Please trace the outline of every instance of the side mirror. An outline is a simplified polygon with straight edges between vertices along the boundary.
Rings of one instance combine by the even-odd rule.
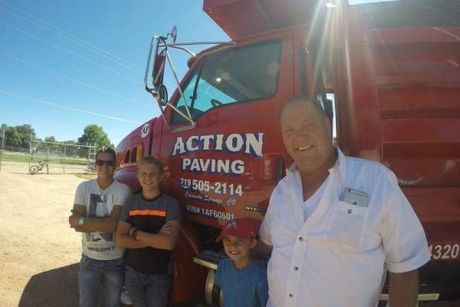
[[[151,42],[144,79],[144,84],[146,91],[153,95],[154,98],[161,107],[166,107],[169,98],[167,89],[163,82],[166,63],[168,60],[167,55],[168,57],[167,51],[168,45],[166,41],[170,35],[175,40],[177,33],[176,27],[173,27],[172,32],[168,33],[167,37],[158,36],[153,37]],[[152,87],[148,86],[150,80]]]
[[[154,65],[152,73],[153,83],[155,89],[161,85],[162,85],[163,81],[164,71],[165,65],[166,55],[165,51],[163,51],[158,54],[157,54],[155,59],[154,61]]]
[[[168,92],[166,86],[163,84],[159,84],[155,94],[155,97],[158,103],[163,107],[165,107],[167,104],[169,98],[168,96]]]

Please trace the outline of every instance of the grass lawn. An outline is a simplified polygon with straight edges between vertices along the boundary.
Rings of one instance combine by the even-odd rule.
[[[27,153],[21,153],[9,152],[5,151],[0,154],[1,160],[6,161],[19,162],[23,162],[28,163],[31,156]],[[50,157],[48,160],[49,163],[64,164],[87,165],[88,161],[87,159],[73,158],[66,158],[62,159],[58,157]],[[45,159],[45,157],[41,157],[33,156],[31,162],[36,163]]]

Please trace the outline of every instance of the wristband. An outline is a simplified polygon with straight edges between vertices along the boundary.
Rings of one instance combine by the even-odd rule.
[[[81,226],[85,223],[86,219],[84,217],[80,217],[78,220],[77,224],[80,226]]]

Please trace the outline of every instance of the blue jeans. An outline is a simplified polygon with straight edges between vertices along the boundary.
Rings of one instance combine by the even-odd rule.
[[[171,283],[171,274],[160,275],[156,274],[140,273],[131,268],[130,266],[126,265],[125,270],[125,285],[131,300],[134,307],[167,307],[169,290]]]
[[[102,280],[104,283],[106,302],[106,307],[120,307],[120,296],[123,280],[124,258],[121,258],[113,260],[96,260],[83,255],[82,255],[79,272],[79,303],[80,307],[97,307],[99,290]]]

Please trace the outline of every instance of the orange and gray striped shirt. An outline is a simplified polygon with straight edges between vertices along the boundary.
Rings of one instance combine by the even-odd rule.
[[[164,193],[153,199],[145,199],[141,193],[137,193],[129,199],[124,208],[120,220],[125,221],[142,232],[158,233],[164,224],[168,221],[180,220],[180,209],[176,200],[172,197]],[[138,272],[142,273],[157,274],[167,274],[169,269],[171,251],[148,247],[137,249],[127,249],[127,253],[126,264]]]

